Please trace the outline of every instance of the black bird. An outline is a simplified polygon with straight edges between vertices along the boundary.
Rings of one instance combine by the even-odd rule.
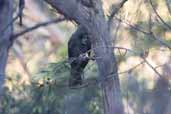
[[[69,86],[74,86],[81,85],[82,83],[82,77],[84,69],[88,63],[89,60],[87,55],[90,55],[91,44],[90,39],[88,33],[87,33],[85,28],[81,26],[79,26],[77,30],[73,34],[70,39],[68,43],[68,55],[71,67],[71,76],[69,80]]]

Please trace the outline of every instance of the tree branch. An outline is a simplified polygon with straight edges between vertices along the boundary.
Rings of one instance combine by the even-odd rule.
[[[10,37],[13,31],[13,27],[11,23],[11,25],[7,27],[8,24],[12,21],[13,5],[13,1],[11,0],[1,0],[1,3],[4,3],[2,4],[0,4],[1,5],[0,7],[0,98],[3,93],[3,87],[5,80],[5,73],[7,61],[9,48],[11,46],[12,42],[10,41]],[[2,31],[4,30],[4,32],[1,32]],[[6,28],[5,30],[3,29]],[[0,100],[1,102],[1,97]],[[0,111],[1,113],[1,108]]]
[[[160,44],[166,47],[170,50],[171,50],[171,46],[164,41],[163,42],[162,38],[155,36],[153,32],[152,31],[150,32],[145,31],[138,27],[133,25],[126,21],[122,20],[115,16],[114,17],[115,19],[123,23],[124,24],[125,24],[130,28],[136,31],[144,34],[145,35],[149,36],[155,40]]]
[[[164,21],[155,8],[154,4],[153,4],[152,0],[148,0],[150,1],[150,4],[154,12],[160,20],[167,28],[171,29],[171,26]]]
[[[64,15],[67,19],[76,21],[79,24],[85,22],[86,20],[88,21],[89,16],[88,9],[86,9],[84,5],[83,5],[79,2],[76,1],[78,0],[45,0],[45,1],[58,11],[60,14]]]
[[[58,23],[63,21],[67,19],[63,18],[57,18],[57,19],[46,22],[43,22],[36,25],[32,27],[28,28],[27,29],[13,35],[12,35],[11,39],[14,40],[19,37],[27,33],[37,29],[43,26],[47,26],[51,24]]]
[[[111,11],[112,9],[110,16],[109,17],[109,21],[108,19],[109,26],[111,24],[112,20],[115,15],[123,6],[128,0],[123,0],[118,4],[113,4],[111,7]]]

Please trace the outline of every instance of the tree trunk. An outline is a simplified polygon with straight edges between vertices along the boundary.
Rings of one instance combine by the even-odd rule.
[[[170,97],[168,106],[167,107],[165,114],[171,114],[171,97]]]
[[[89,32],[92,34],[92,45],[96,58],[96,59],[98,66],[100,78],[101,85],[103,94],[104,108],[104,113],[107,114],[115,114],[113,113],[119,114],[123,114],[123,108],[121,96],[120,85],[119,81],[117,63],[114,54],[112,43],[112,41],[109,30],[107,29],[108,27],[107,22],[106,22],[104,17],[100,16],[98,17],[96,17],[96,21],[94,20],[95,23],[91,26],[88,28],[91,28]]]
[[[5,71],[7,62],[9,47],[10,47],[12,43],[10,39],[10,37],[12,33],[12,25],[11,21],[12,22],[13,6],[13,0],[1,0],[0,3],[0,98],[3,94],[3,87],[5,79]]]
[[[120,85],[119,81],[117,65],[115,57],[113,53],[114,52],[112,46],[112,41],[107,20],[105,19],[104,12],[102,6],[102,1],[100,0],[93,0],[93,7],[89,8],[77,0],[44,0],[46,1],[60,13],[67,17],[68,19],[73,20],[79,24],[80,24],[86,28],[88,32],[91,37],[92,48],[95,54],[97,63],[100,77],[102,90],[104,94],[103,96],[104,104],[104,110],[105,114],[112,114],[116,113],[117,114],[124,114],[122,100],[121,98]]]

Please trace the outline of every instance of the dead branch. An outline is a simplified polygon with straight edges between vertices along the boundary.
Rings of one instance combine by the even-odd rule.
[[[43,22],[35,25],[35,26],[28,28],[27,29],[13,35],[12,35],[11,39],[12,37],[12,40],[14,40],[19,37],[27,33],[37,29],[44,26],[48,26],[48,25],[61,22],[67,19],[63,18],[56,18],[58,19],[51,20],[47,22]]]
[[[150,4],[153,10],[156,15],[160,20],[167,28],[171,29],[171,26],[164,21],[155,8],[154,4],[153,4],[152,0],[148,0],[150,1]]]
[[[128,0],[122,0],[121,2],[117,4],[113,4],[111,7],[111,13],[109,17],[108,24],[109,22],[109,26],[111,24],[112,20],[116,14],[117,12],[118,14],[118,12]]]

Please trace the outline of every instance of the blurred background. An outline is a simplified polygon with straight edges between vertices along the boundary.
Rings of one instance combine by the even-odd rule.
[[[76,30],[76,26],[75,22],[65,21],[63,22],[49,25],[35,30],[23,35],[16,40],[10,51],[7,69],[7,76],[5,85],[6,91],[3,101],[3,114],[74,114],[71,112],[76,112],[79,114],[103,114],[103,102],[101,99],[102,93],[99,84],[93,83],[88,84],[82,87],[71,89],[67,86],[68,83],[70,66],[67,62],[67,43],[72,34]],[[171,114],[171,47],[171,32],[169,27],[171,26],[171,12],[168,11],[171,6],[171,0],[145,0],[128,0],[123,7],[113,19],[112,32],[113,41],[116,47],[115,52],[117,56],[118,66],[125,113],[128,114]],[[41,0],[26,0],[26,7],[24,10],[23,26],[19,27],[18,20],[14,24],[14,29],[16,33],[33,26],[39,23],[49,21],[61,16],[55,13],[57,12]],[[95,61],[91,61],[85,70],[84,77],[85,83],[96,79],[98,75]],[[103,7],[107,18],[109,14],[111,5],[116,1],[114,0],[103,0]],[[17,14],[17,0],[14,7]]]

